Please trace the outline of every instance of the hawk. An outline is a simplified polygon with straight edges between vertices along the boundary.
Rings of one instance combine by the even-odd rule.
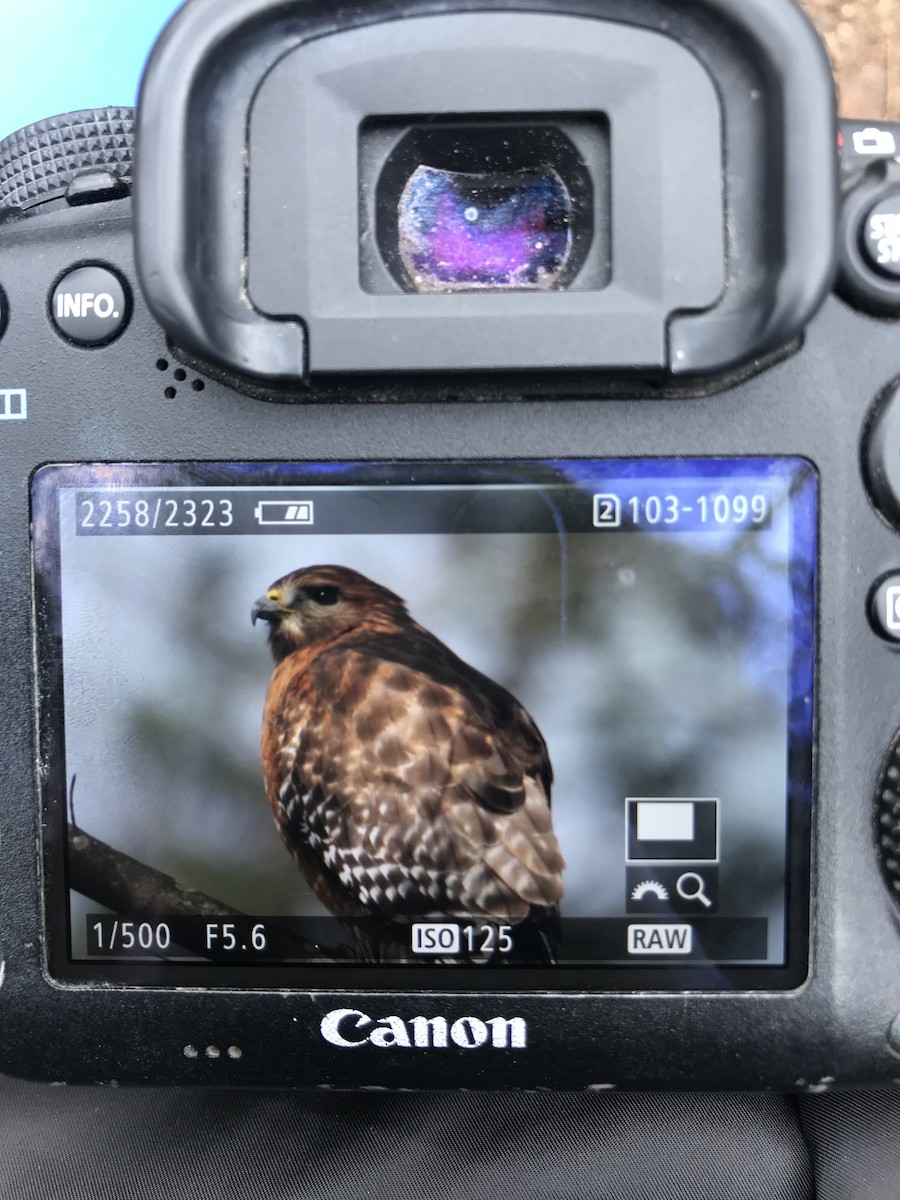
[[[563,861],[550,816],[552,770],[545,741],[533,719],[507,690],[462,660],[411,617],[403,600],[384,586],[342,565],[302,567],[278,580],[253,606],[252,619],[267,621],[275,665],[265,703],[260,751],[267,795],[280,836],[318,897],[337,918],[369,917],[395,931],[414,918],[463,918],[534,929],[553,922],[562,892]]]

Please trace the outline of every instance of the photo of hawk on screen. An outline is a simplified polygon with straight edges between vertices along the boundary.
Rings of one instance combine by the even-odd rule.
[[[266,621],[275,665],[265,701],[261,753],[266,790],[279,834],[320,901],[338,918],[367,917],[408,947],[410,920],[470,919],[511,926],[522,944],[554,917],[563,892],[563,862],[550,814],[552,770],[545,742],[532,717],[507,690],[462,660],[411,617],[403,600],[382,585],[347,567],[329,565],[300,568],[277,581],[253,606],[252,619]]]

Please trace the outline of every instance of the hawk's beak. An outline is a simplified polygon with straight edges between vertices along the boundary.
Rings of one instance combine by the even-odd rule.
[[[261,596],[254,604],[251,611],[252,624],[255,626],[256,622],[261,619],[270,623],[275,623],[282,617],[282,611],[279,605],[268,596]]]

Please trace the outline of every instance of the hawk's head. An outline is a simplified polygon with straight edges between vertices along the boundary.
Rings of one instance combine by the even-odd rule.
[[[350,568],[330,565],[304,567],[279,579],[252,605],[252,621],[263,620],[270,624],[269,640],[276,661],[280,661],[293,651],[328,642],[356,628],[388,627],[392,629],[410,619],[403,601],[391,591]]]

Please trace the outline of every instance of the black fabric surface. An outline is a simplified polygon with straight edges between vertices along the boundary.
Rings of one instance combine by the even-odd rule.
[[[48,1087],[0,1079],[0,1197],[9,1200],[397,1200],[714,1200],[900,1200],[900,1091],[840,1094],[800,1099],[763,1095],[440,1095],[239,1093],[164,1089],[127,1090]]]
[[[52,1088],[6,1080],[0,1082],[0,1195],[5,1200],[333,1200],[569,1200],[806,1200],[812,1196],[808,1156],[793,1100],[770,1095],[700,1096],[461,1094],[433,1095],[240,1093],[161,1089],[127,1090]]]
[[[838,1093],[801,1101],[799,1107],[802,1127],[813,1154],[816,1167],[817,1200],[898,1200],[900,1196],[900,1089],[890,1092]]]

